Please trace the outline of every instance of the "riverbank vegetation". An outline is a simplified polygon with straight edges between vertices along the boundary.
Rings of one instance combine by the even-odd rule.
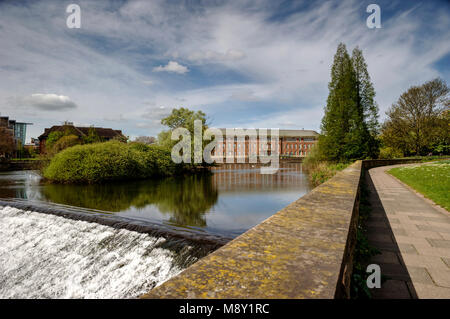
[[[450,211],[450,198],[448,194],[450,187],[450,160],[438,161],[431,163],[420,164],[416,165],[399,167],[391,169],[387,172],[389,173],[408,185],[447,210]]]
[[[124,143],[117,141],[111,141],[107,142],[81,145],[70,147],[54,155],[49,164],[43,171],[43,176],[47,179],[55,182],[66,183],[94,183],[108,181],[132,179],[139,179],[157,176],[169,176],[174,175],[180,172],[181,167],[173,162],[169,151],[159,146],[149,146],[139,143]]]
[[[122,140],[102,141],[96,134],[94,130],[90,130],[88,136],[80,138],[69,131],[50,133],[46,143],[47,154],[45,164],[42,170],[43,176],[49,181],[61,183],[95,183],[121,180],[142,179],[154,177],[163,177],[177,175],[196,171],[205,164],[184,163],[176,164],[171,158],[171,149],[176,142],[171,139],[171,132],[178,127],[186,127],[193,136],[194,132],[194,120],[201,120],[204,125],[206,121],[206,115],[200,111],[195,112],[184,108],[174,109],[170,115],[162,120],[162,124],[168,126],[169,130],[162,132],[159,137],[158,144],[147,145],[141,142],[129,142]]]
[[[338,172],[344,169],[351,164],[348,162],[331,162],[326,160],[320,153],[320,148],[316,146],[310,152],[303,162],[303,167],[307,170],[308,174],[308,178],[311,185],[315,187],[323,183],[332,177]]]

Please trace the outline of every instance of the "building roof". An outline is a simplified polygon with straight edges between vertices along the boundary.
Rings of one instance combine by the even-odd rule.
[[[280,136],[287,137],[318,137],[319,135],[320,134],[313,130],[298,130],[292,129],[286,130],[280,129],[279,134]]]
[[[279,129],[279,136],[282,137],[318,137],[319,135],[320,134],[313,130],[308,130],[288,129]],[[225,136],[226,133],[226,128],[220,128],[220,129]],[[268,136],[269,134],[270,136],[271,129],[267,129]],[[256,129],[257,133],[259,133],[259,129]],[[245,129],[243,130],[247,130],[249,129]]]
[[[119,136],[123,136],[123,135],[121,130],[113,130],[112,128],[92,127],[78,127],[71,125],[63,125],[59,126],[53,126],[50,128],[45,128],[44,133],[39,136],[39,140],[46,139],[51,132],[58,131],[64,131],[67,129],[71,130],[74,135],[81,136],[87,136],[90,129],[94,129],[98,136],[104,138],[113,138]]]

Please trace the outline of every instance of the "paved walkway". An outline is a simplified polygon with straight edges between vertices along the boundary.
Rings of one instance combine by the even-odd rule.
[[[450,298],[450,213],[426,199],[401,183],[385,171],[399,165],[370,169],[366,179],[370,193],[369,198],[372,209],[371,215],[367,222],[369,242],[374,246],[381,250],[382,254],[372,258],[371,263],[380,264],[382,274],[390,278],[383,284],[381,289],[374,289],[374,298]]]

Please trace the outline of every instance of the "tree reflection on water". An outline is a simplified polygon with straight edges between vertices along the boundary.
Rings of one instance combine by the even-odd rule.
[[[169,178],[157,180],[146,180],[142,181],[86,185],[72,185],[50,184],[45,186],[42,190],[42,194],[46,200],[61,204],[114,212],[121,212],[132,207],[140,209],[150,205],[155,205],[162,214],[170,214],[169,222],[176,224],[200,227],[206,226],[205,213],[217,202],[218,194],[210,175],[195,175],[177,178]]]
[[[134,219],[144,223],[148,222],[162,223],[168,226],[187,228],[191,231],[198,230],[230,236],[237,236],[300,197],[311,189],[307,177],[300,163],[281,163],[279,171],[275,174],[261,175],[258,166],[247,164],[226,164],[212,169],[212,174],[195,175],[169,178],[87,185],[48,184],[42,181],[38,172],[28,171],[4,172],[0,174],[0,198],[13,198],[67,205],[74,207],[99,210],[113,213],[123,217]]]

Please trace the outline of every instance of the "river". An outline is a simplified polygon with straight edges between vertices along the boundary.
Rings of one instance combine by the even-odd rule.
[[[65,185],[44,183],[36,171],[17,171],[0,173],[0,198],[11,203],[0,207],[0,298],[131,298],[136,297],[180,272],[208,252],[201,249],[198,239],[213,238],[223,243],[241,234],[308,192],[311,188],[300,163],[282,164],[279,171],[272,175],[261,175],[258,168],[248,165],[225,165],[214,169],[213,174],[151,180],[90,185]],[[121,225],[129,223],[139,225],[140,229],[165,230],[145,233],[108,225],[67,218],[73,212],[106,216],[108,220],[119,220]],[[61,216],[42,213],[49,207],[66,213]],[[22,207],[24,203],[31,206]]]

